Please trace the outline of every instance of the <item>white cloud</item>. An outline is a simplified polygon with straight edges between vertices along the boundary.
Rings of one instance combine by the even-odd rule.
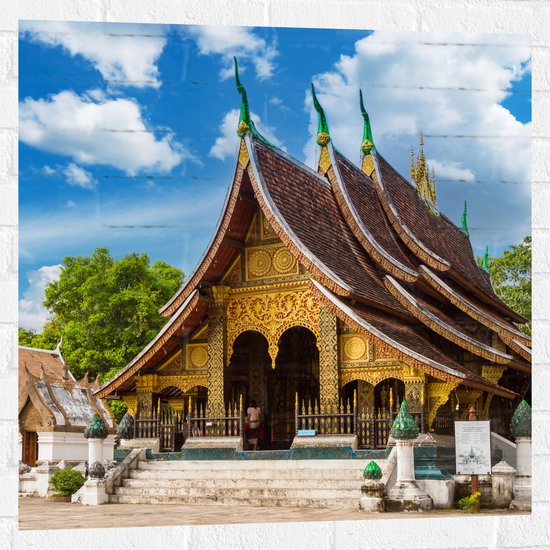
[[[464,199],[468,199],[471,226],[483,227],[484,234],[472,232],[475,247],[480,248],[483,242],[497,246],[520,241],[526,228],[523,221],[529,218],[530,180],[530,143],[531,125],[520,122],[501,104],[511,93],[511,85],[529,70],[530,48],[528,38],[519,36],[394,33],[377,31],[356,43],[353,55],[342,55],[331,71],[317,75],[314,80],[320,101],[325,111],[335,146],[353,161],[358,163],[363,121],[359,111],[358,93],[361,87],[371,120],[375,143],[379,151],[408,178],[409,172],[409,149],[412,144],[418,153],[418,134],[422,129],[426,137],[425,152],[436,172],[436,179],[463,179],[465,184],[442,182],[438,185],[438,205],[454,219],[459,219]],[[315,138],[318,114],[313,110],[310,93],[306,91],[306,108],[310,113],[310,139],[304,150],[307,164],[313,165],[315,157]],[[501,180],[514,181],[523,184],[503,186]],[[468,41],[483,46],[451,45]],[[427,41],[446,45],[425,45]],[[505,231],[487,228],[490,224]]]
[[[216,138],[215,142],[209,151],[209,155],[222,160],[235,155],[239,144],[240,139],[236,132],[240,111],[237,109],[233,109],[225,115],[219,127],[220,135]],[[262,125],[261,118],[251,111],[251,118],[254,122],[257,129],[265,138],[273,144],[284,149],[281,142],[274,134],[275,129],[269,126]]]
[[[75,202],[71,200],[69,200],[68,202],[67,200],[66,207],[69,208],[76,208],[76,206],[77,206]]]
[[[278,53],[274,43],[269,44],[262,38],[258,36],[250,29],[242,27],[230,27],[196,26],[186,30],[196,41],[200,53],[206,55],[216,54],[222,56],[224,67],[219,74],[223,80],[233,76],[233,56],[237,57],[241,68],[242,61],[250,61],[254,66],[257,77],[261,80],[270,78],[274,71],[274,60]],[[242,67],[243,72],[246,67]]]
[[[159,72],[157,64],[166,42],[166,38],[161,27],[147,30],[139,26],[110,27],[95,23],[60,22],[46,21],[24,21],[21,26],[21,30],[28,39],[54,47],[60,46],[72,56],[80,55],[89,60],[109,83],[116,86],[159,87]]]
[[[459,162],[441,162],[435,159],[427,159],[427,161],[429,168],[434,170],[437,178],[468,182],[475,182],[475,176],[471,169],[465,169],[461,167]]]
[[[45,298],[45,289],[48,284],[59,279],[62,269],[61,265],[41,266],[38,270],[28,272],[27,277],[29,285],[19,302],[19,326],[37,331],[41,331],[48,318],[49,314],[42,304]]]
[[[63,173],[66,178],[67,182],[71,185],[79,187],[86,189],[94,189],[97,183],[94,179],[91,173],[85,170],[74,163],[70,163],[63,171]]]
[[[47,165],[46,165],[42,167],[42,173],[47,176],[53,176],[55,173],[56,175],[56,170]]]
[[[157,139],[153,132],[149,130],[142,116],[139,104],[134,100],[122,98],[95,101],[88,97],[78,95],[71,91],[63,91],[46,99],[25,98],[19,105],[20,139],[27,144],[42,150],[71,157],[81,165],[102,164],[111,165],[132,175],[144,170],[167,172],[176,166],[185,158],[193,159],[192,155],[182,146],[173,140],[171,133],[167,132],[161,139]]]

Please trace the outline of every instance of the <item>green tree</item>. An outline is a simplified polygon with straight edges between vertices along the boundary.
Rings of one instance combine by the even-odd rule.
[[[497,295],[509,306],[515,311],[527,319],[527,323],[518,327],[527,334],[531,336],[531,291],[532,287],[531,276],[531,237],[527,235],[519,245],[512,246],[499,257],[489,257],[489,268],[492,285]]]
[[[53,349],[63,334],[62,356],[77,379],[88,372],[91,378],[108,372],[112,376],[117,372],[151,340],[166,321],[158,312],[159,307],[169,299],[181,284],[183,277],[182,271],[162,262],[155,262],[151,267],[148,255],[133,253],[117,261],[111,257],[107,248],[97,248],[90,257],[67,257],[59,279],[46,287],[44,305],[53,315],[42,333],[35,335],[29,343],[34,347]],[[26,331],[23,336],[29,341]]]

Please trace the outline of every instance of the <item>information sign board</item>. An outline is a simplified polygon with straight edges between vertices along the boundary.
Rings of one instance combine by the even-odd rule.
[[[485,475],[491,473],[490,421],[458,421],[454,423],[455,425],[455,443],[456,465],[456,473],[464,475]]]

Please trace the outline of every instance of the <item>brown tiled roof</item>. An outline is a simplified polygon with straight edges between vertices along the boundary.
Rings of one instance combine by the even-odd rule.
[[[257,160],[256,166],[259,178],[263,184],[268,195],[267,199],[276,210],[275,216],[282,225],[289,228],[294,236],[313,257],[313,262],[323,271],[325,267],[350,287],[353,295],[370,303],[401,312],[405,311],[385,288],[382,281],[383,273],[375,265],[352,234],[340,211],[328,182],[313,171],[291,159],[285,154],[256,140],[251,139],[252,151],[251,157],[255,156]]]
[[[62,382],[65,375],[67,374],[71,380],[74,380],[69,372],[65,373],[65,364],[62,359],[60,352],[56,350],[44,350],[20,346],[19,349],[18,375],[19,393],[26,382],[26,375],[25,366],[32,376],[40,378],[42,374],[42,368],[49,381]]]
[[[349,198],[351,205],[343,205],[348,211],[353,216],[352,208],[356,212],[362,225],[369,233],[366,237],[379,245],[393,262],[400,264],[412,271],[417,277],[416,268],[417,262],[405,248],[390,223],[381,205],[372,181],[359,169],[339,153],[335,151],[334,155],[344,191]]]
[[[471,284],[494,300],[498,300],[491,286],[488,276],[480,269],[475,260],[469,238],[443,214],[431,212],[417,191],[381,156],[376,155],[385,192],[384,197],[393,205],[401,223],[429,250],[442,259],[448,262],[450,268]]]

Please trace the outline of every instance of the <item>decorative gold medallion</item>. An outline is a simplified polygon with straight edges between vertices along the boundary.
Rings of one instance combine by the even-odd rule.
[[[357,336],[353,336],[346,339],[344,346],[344,353],[346,358],[352,361],[360,359],[366,356],[367,348],[367,344],[363,338]]]
[[[193,347],[190,353],[190,361],[191,365],[195,368],[203,368],[207,365],[208,359],[208,354],[206,346],[197,346]]]

